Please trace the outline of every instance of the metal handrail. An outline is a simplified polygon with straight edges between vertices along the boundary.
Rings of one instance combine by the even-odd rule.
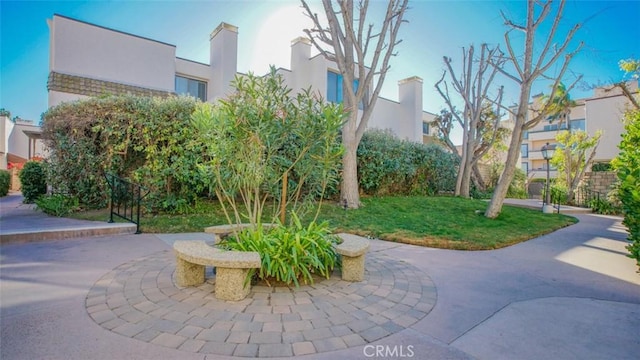
[[[140,206],[141,200],[149,194],[149,190],[142,185],[136,184],[110,173],[105,173],[104,175],[109,185],[111,194],[110,201],[110,216],[109,223],[114,223],[113,216],[119,217],[136,225],[136,234],[140,234]],[[146,192],[143,194],[143,189]]]

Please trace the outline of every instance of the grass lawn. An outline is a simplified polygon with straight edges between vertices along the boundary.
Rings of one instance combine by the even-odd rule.
[[[346,211],[332,203],[324,203],[319,220],[327,220],[339,232],[346,232],[388,240],[431,247],[467,250],[479,250],[500,248],[530,239],[578,222],[574,217],[555,214],[544,214],[540,211],[504,205],[501,215],[496,219],[486,219],[483,214],[488,202],[451,197],[415,197],[373,197],[361,199],[363,205],[360,209]],[[201,232],[204,227],[226,223],[224,216],[216,202],[202,202],[193,214],[181,215],[146,215],[141,222],[142,232],[162,233]],[[108,210],[101,210],[73,214],[74,218],[93,220],[108,220]]]

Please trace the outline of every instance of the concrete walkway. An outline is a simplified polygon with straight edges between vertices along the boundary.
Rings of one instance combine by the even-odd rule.
[[[626,257],[624,229],[616,216],[578,215],[579,223],[546,236],[500,250],[471,252],[440,250],[373,240],[364,283],[346,284],[336,278],[298,289],[256,287],[244,303],[215,302],[210,296],[210,283],[200,288],[178,288],[173,284],[170,245],[175,239],[204,238],[206,234],[126,235],[78,238],[39,242],[3,244],[0,248],[0,310],[1,342],[0,359],[214,359],[279,356],[312,359],[412,358],[419,359],[636,359],[640,349],[640,280],[634,260]]]
[[[6,196],[0,198],[0,243],[52,240],[64,238],[103,235],[134,234],[137,226],[129,223],[112,223],[93,221],[87,221],[49,216],[40,211],[35,210],[35,204],[24,204],[22,195],[18,192],[13,192]]]

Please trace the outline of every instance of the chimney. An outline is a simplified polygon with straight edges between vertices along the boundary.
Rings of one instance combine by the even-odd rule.
[[[238,27],[223,22],[210,34],[210,74],[208,86],[207,97],[209,101],[223,97],[231,92],[230,84],[237,72],[237,57]]]
[[[302,88],[307,88],[311,83],[310,77],[311,73],[310,68],[311,46],[310,40],[304,37],[299,37],[291,41],[291,52],[290,71],[296,75],[292,77],[293,82],[290,87],[296,92]]]
[[[411,141],[422,142],[422,111],[423,99],[422,95],[423,89],[423,81],[420,77],[414,76],[398,81],[399,93],[399,101],[405,116],[402,117],[403,122],[399,127],[399,131],[402,135],[399,137],[406,138]]]

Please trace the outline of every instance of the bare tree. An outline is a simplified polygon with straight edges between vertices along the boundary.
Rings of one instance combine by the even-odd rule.
[[[444,81],[447,71],[444,72],[441,78],[435,85],[437,90],[446,103],[453,117],[463,129],[463,136],[461,160],[457,179],[455,195],[469,198],[472,174],[479,174],[477,167],[478,160],[483,157],[497,138],[500,118],[499,114],[501,105],[503,88],[499,88],[497,93],[491,102],[495,104],[498,115],[492,119],[493,123],[489,124],[483,117],[489,96],[488,92],[500,66],[504,61],[498,47],[490,48],[486,44],[482,44],[479,58],[475,56],[473,44],[466,50],[462,48],[463,62],[461,72],[459,76],[453,70],[451,57],[443,57],[450,77],[450,84],[463,101],[464,110],[460,112],[455,111],[448,84]],[[493,130],[493,135],[487,136],[487,130]],[[493,59],[493,66],[488,62]]]
[[[563,0],[553,9],[553,1],[538,1],[528,0],[527,5],[527,19],[524,25],[515,24],[502,13],[506,25],[510,28],[504,35],[507,49],[507,62],[513,64],[514,74],[495,63],[500,73],[520,84],[520,93],[517,107],[515,113],[515,123],[504,169],[497,184],[490,202],[484,215],[489,218],[494,218],[499,215],[510,184],[513,179],[518,160],[523,131],[529,129],[537,124],[550,113],[553,102],[549,101],[537,112],[529,118],[529,103],[533,82],[540,78],[551,80],[552,86],[551,94],[555,94],[560,82],[566,71],[571,60],[582,46],[581,42],[573,52],[567,52],[568,46],[581,25],[576,23],[564,36],[557,35],[565,4]],[[524,32],[524,55],[516,55],[510,35],[512,31],[519,31]],[[543,40],[535,39],[540,26],[549,16],[551,12],[555,12],[549,32]],[[548,76],[547,71],[562,58],[560,69],[554,76]],[[537,40],[542,42],[542,49],[533,49]],[[558,38],[563,39],[560,45],[553,43]],[[579,79],[579,77],[567,91],[568,92]]]
[[[342,130],[342,140],[345,151],[343,158],[343,169],[341,189],[341,200],[349,208],[356,208],[360,206],[357,172],[357,149],[374,108],[388,70],[390,58],[395,55],[394,49],[401,41],[397,37],[401,24],[407,21],[403,19],[409,0],[389,0],[380,29],[375,29],[373,24],[368,24],[367,16],[369,0],[359,0],[355,15],[353,0],[338,1],[336,5],[329,0],[321,1],[329,24],[324,26],[317,14],[312,12],[306,0],[302,0],[302,5],[307,16],[313,20],[314,28],[304,30],[313,44],[325,58],[336,63],[343,77],[344,107],[350,114]],[[329,46],[333,52],[328,51],[323,44]],[[362,107],[361,116],[358,107],[359,103]],[[357,80],[357,89],[353,86]],[[373,87],[376,76],[377,80]]]

